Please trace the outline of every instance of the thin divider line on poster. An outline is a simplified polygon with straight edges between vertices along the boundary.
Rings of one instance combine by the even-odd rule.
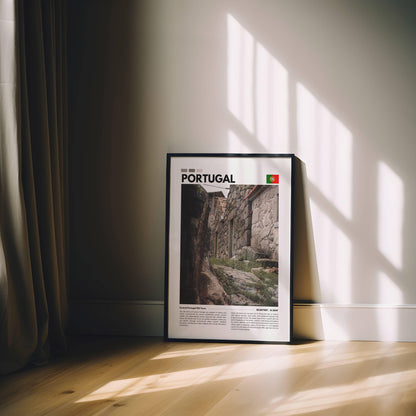
[[[292,339],[292,258],[291,253],[292,237],[292,184],[294,154],[181,154],[167,154],[166,245],[165,340],[290,343]]]

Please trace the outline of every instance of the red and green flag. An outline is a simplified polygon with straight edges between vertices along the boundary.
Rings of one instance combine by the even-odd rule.
[[[279,175],[278,175],[268,174],[270,175],[266,175],[266,183],[274,184],[278,184],[279,182]]]

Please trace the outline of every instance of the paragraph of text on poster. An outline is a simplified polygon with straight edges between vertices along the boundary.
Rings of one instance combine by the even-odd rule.
[[[249,330],[253,329],[272,330],[279,330],[279,315],[276,310],[259,309],[254,312],[247,312],[235,311],[231,312],[231,330]]]

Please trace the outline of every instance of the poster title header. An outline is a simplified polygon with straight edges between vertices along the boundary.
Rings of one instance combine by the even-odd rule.
[[[236,182],[234,179],[233,174],[228,175],[228,174],[223,175],[221,174],[214,174],[192,173],[182,173],[182,183],[226,183],[235,184]]]

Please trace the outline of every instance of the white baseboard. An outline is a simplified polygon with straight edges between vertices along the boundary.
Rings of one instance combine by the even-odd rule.
[[[349,305],[329,304],[295,303],[293,312],[294,330],[294,339],[338,340],[379,341],[401,341],[416,342],[416,305],[347,304]]]
[[[347,305],[302,303],[294,303],[293,316],[294,338],[299,339],[332,340],[391,341],[403,341],[416,342],[416,305],[367,305],[351,304]],[[164,328],[164,301],[116,301],[94,300],[77,300],[70,303],[70,332],[77,334],[146,336],[163,336]]]

